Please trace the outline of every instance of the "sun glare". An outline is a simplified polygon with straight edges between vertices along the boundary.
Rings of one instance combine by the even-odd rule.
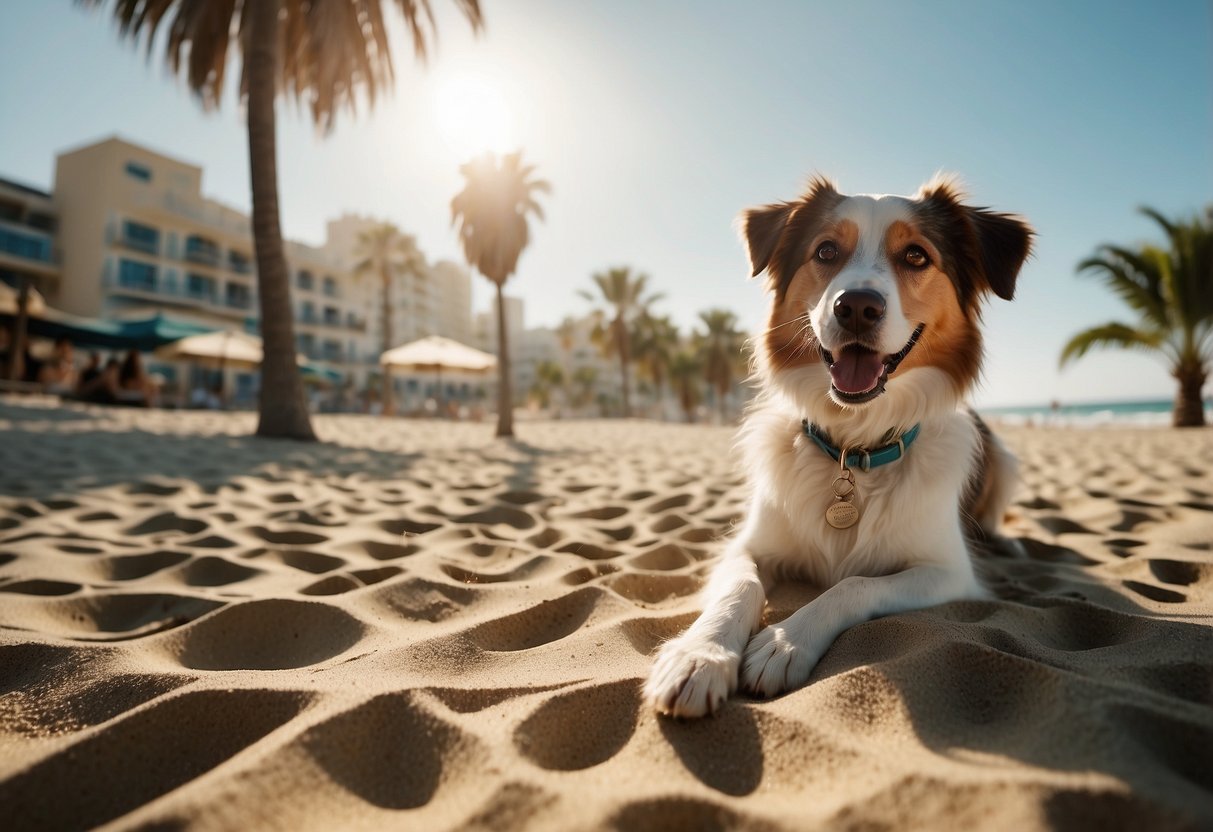
[[[500,153],[516,149],[513,145],[514,140],[510,113],[499,88],[485,76],[464,74],[451,78],[440,85],[436,93],[436,121],[444,142],[463,161],[486,151]]]

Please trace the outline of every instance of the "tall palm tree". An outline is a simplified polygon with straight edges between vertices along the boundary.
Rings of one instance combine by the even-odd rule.
[[[725,309],[710,309],[700,314],[700,318],[705,327],[705,332],[697,334],[696,343],[702,361],[705,380],[715,391],[720,419],[724,422],[726,415],[726,398],[744,362],[742,352],[745,342],[745,335],[737,327],[737,316]]]
[[[171,16],[165,43],[167,63],[174,74],[182,75],[207,110],[219,106],[230,50],[239,50],[242,59],[240,91],[247,113],[254,238],[263,351],[257,435],[314,440],[296,356],[287,267],[284,254],[278,203],[275,99],[280,92],[308,104],[314,124],[331,130],[338,110],[344,106],[352,111],[361,93],[372,106],[377,95],[393,84],[393,67],[381,0],[313,0],[309,3],[282,0],[112,0],[121,36],[136,41],[143,35],[150,55],[160,23]],[[436,32],[428,2],[396,0],[417,56],[424,61]],[[453,0],[477,33],[483,27],[479,0]],[[104,6],[107,0],[77,0],[87,6]]]
[[[451,200],[452,219],[468,262],[495,285],[497,299],[499,388],[497,437],[513,437],[512,398],[504,290],[505,281],[516,271],[518,259],[529,241],[528,215],[533,214],[542,220],[545,215],[535,196],[540,192],[550,193],[551,187],[547,181],[534,178],[535,166],[523,164],[520,151],[500,157],[487,153],[461,166],[460,171],[465,180],[463,189]]]
[[[1142,208],[1141,212],[1159,224],[1168,238],[1169,248],[1146,244],[1135,250],[1113,245],[1102,245],[1096,255],[1079,263],[1078,271],[1096,275],[1140,316],[1137,325],[1113,322],[1097,326],[1075,334],[1063,348],[1060,360],[1062,366],[1096,346],[1137,349],[1162,355],[1179,387],[1171,421],[1175,427],[1192,427],[1205,425],[1202,390],[1213,364],[1213,206],[1204,217],[1173,223],[1151,208]]]
[[[536,367],[536,377],[530,392],[541,408],[547,409],[552,405],[552,390],[564,387],[565,375],[560,365],[551,361],[542,361]]]
[[[564,381],[563,388],[567,400],[569,396],[568,386],[573,374],[573,353],[577,342],[578,324],[574,318],[566,316],[556,329],[556,336],[561,352],[564,374]]]
[[[645,310],[637,319],[633,334],[632,351],[638,362],[643,373],[654,385],[659,414],[664,415],[663,407],[671,360],[680,343],[680,337],[678,329],[669,316],[656,316]]]
[[[381,328],[381,351],[385,352],[395,346],[392,328],[392,287],[397,277],[403,274],[415,275],[424,273],[426,261],[413,236],[401,233],[393,224],[385,223],[360,233],[357,244],[357,255],[360,259],[353,270],[356,276],[370,275],[378,278],[380,284]],[[390,366],[381,367],[383,413],[388,416],[393,411],[394,399],[391,387]]]
[[[702,398],[703,364],[699,356],[694,351],[683,349],[672,355],[669,369],[670,379],[684,413],[685,420],[689,423],[695,421],[695,410]]]
[[[629,267],[615,267],[591,276],[599,291],[598,298],[588,291],[579,291],[580,295],[591,302],[598,300],[605,301],[607,308],[597,310],[600,319],[607,322],[599,326],[596,334],[604,354],[617,356],[620,363],[624,417],[631,417],[629,378],[629,366],[631,359],[631,327],[636,318],[645,313],[650,305],[661,298],[660,294],[645,295],[649,276],[642,274],[634,274]]]
[[[577,369],[573,375],[573,381],[576,385],[575,391],[574,404],[579,408],[587,407],[594,399],[594,391],[597,384],[598,371],[595,367],[583,366]]]

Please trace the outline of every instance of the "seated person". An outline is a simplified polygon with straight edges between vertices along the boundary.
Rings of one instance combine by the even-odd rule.
[[[144,370],[139,352],[131,348],[120,366],[118,399],[124,403],[137,404],[148,406],[153,402],[155,390],[147,374]]]
[[[76,391],[78,394],[84,387],[88,385],[100,376],[102,371],[100,356],[96,351],[90,351],[88,362],[78,376]]]
[[[121,391],[120,382],[120,373],[121,363],[115,358],[111,357],[97,376],[86,383],[82,383],[77,390],[78,397],[85,401],[102,404],[117,404],[120,400],[119,395]]]
[[[60,337],[55,343],[52,356],[43,363],[39,371],[37,380],[48,392],[64,394],[72,392],[76,386],[76,371],[74,363],[74,353],[72,343],[65,337]]]

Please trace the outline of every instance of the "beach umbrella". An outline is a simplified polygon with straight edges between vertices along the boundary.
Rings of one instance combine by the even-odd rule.
[[[383,353],[380,358],[380,363],[385,369],[396,368],[424,372],[433,372],[437,374],[440,405],[442,398],[442,372],[455,371],[476,374],[488,373],[497,366],[497,357],[443,336],[429,336],[395,348]]]
[[[12,287],[0,281],[0,315],[17,316],[20,310],[20,296],[21,290]],[[35,289],[27,286],[24,290],[28,293],[27,298],[26,314],[32,317],[40,317],[45,314],[48,307],[42,294]]]
[[[228,365],[250,368],[258,367],[262,359],[262,346],[260,337],[239,331],[224,330],[188,336],[156,349],[155,354],[160,358],[170,360],[187,360],[217,366],[221,369]]]

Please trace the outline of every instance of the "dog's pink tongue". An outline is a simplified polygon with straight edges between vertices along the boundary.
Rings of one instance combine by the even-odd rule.
[[[833,385],[841,392],[854,394],[867,392],[877,385],[884,368],[880,355],[872,351],[854,348],[841,350],[830,369]]]

